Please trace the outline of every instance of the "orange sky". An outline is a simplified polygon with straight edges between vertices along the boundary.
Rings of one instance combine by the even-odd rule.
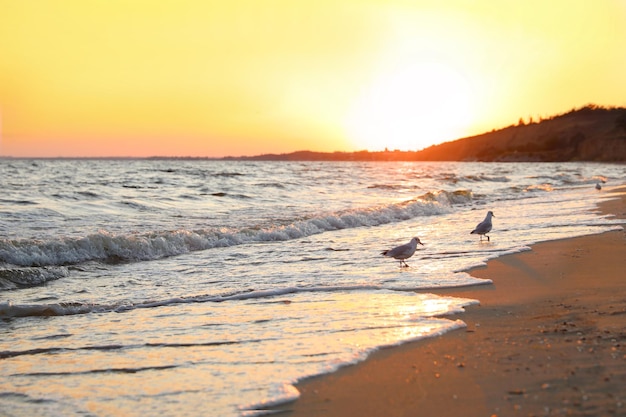
[[[530,0],[522,1],[460,0],[318,0],[309,2],[288,0],[60,0],[56,1],[0,0],[0,156],[232,156],[290,152],[298,150],[339,151],[396,149],[413,150],[516,123],[521,118],[549,116],[591,103],[608,106],[626,106],[626,2],[622,0]]]

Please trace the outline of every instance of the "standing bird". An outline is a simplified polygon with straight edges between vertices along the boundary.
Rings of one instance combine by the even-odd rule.
[[[599,182],[597,182],[595,186],[595,187],[597,190],[601,190],[602,188]]]
[[[492,227],[492,217],[495,217],[492,211],[488,211],[488,212],[485,218],[482,222],[478,224],[474,230],[469,233],[472,234],[480,234],[480,239],[482,242],[482,234],[490,241],[490,237],[486,234],[491,231]]]
[[[415,252],[418,244],[423,245],[423,244],[418,237],[413,237],[409,243],[398,246],[392,249],[381,252],[381,254],[387,257],[391,257],[395,259],[400,260],[400,267],[409,267],[405,260],[411,257]]]

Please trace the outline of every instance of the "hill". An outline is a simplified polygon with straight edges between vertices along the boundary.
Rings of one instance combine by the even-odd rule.
[[[433,146],[416,153],[419,160],[440,161],[444,160],[465,161],[596,161],[610,162],[626,161],[626,108],[606,108],[590,105],[536,123],[520,124],[495,131]]]
[[[366,151],[325,153],[321,152],[301,151],[285,154],[268,154],[249,157],[229,157],[224,159],[307,161],[487,161],[509,161],[513,162],[534,161],[550,162],[573,161],[626,162],[626,108],[607,108],[594,105],[588,105],[538,122],[524,123],[522,120],[516,125],[474,136],[434,145],[420,151],[394,151],[372,152]]]

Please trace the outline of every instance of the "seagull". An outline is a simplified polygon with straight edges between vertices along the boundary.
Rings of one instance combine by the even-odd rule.
[[[409,243],[398,246],[392,249],[381,252],[381,254],[387,257],[391,257],[395,259],[400,260],[400,267],[409,267],[405,260],[411,257],[415,252],[418,244],[424,245],[423,244],[418,237],[413,237]]]
[[[480,234],[480,239],[482,242],[482,235],[486,236],[489,242],[490,238],[486,234],[491,231],[492,227],[492,217],[495,217],[492,211],[488,211],[488,212],[484,220],[476,226],[476,227],[470,234]]]

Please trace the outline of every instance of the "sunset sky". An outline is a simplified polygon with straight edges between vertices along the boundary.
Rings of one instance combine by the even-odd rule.
[[[592,103],[607,106],[626,106],[626,0],[528,0],[524,1],[460,0],[68,0],[0,0],[0,156],[235,156],[298,151],[418,150],[430,145],[515,124],[520,119],[547,117]]]

